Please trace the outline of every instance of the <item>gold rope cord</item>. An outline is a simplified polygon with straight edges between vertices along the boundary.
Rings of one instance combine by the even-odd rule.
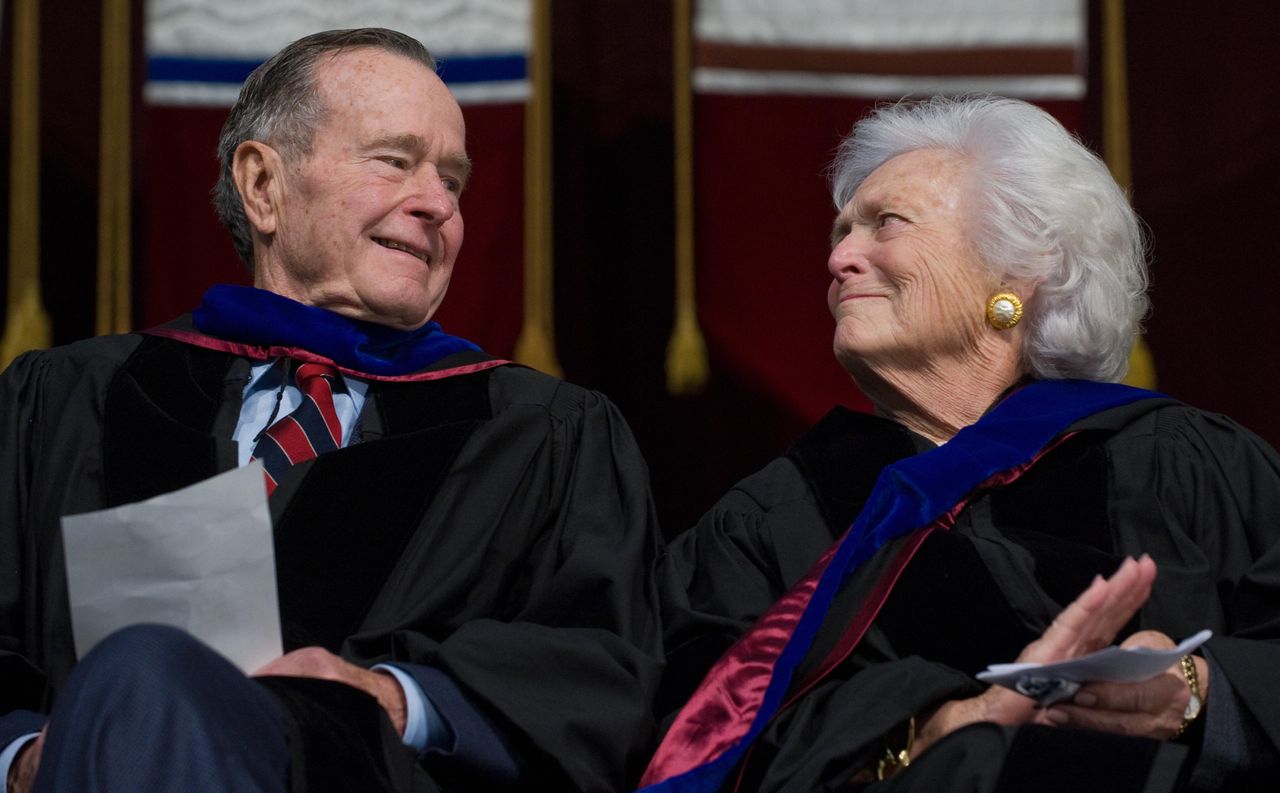
[[[1128,190],[1131,185],[1130,148],[1125,42],[1124,0],[1104,0],[1103,39],[1103,141],[1106,162],[1114,178],[1123,189]]]
[[[667,347],[666,378],[668,392],[674,395],[685,395],[702,391],[709,378],[709,366],[705,341],[698,324],[695,288],[693,211],[693,102],[691,57],[692,47],[692,0],[676,0],[673,4],[674,94],[675,206],[675,298],[673,331]]]
[[[1125,46],[1124,0],[1103,0],[1103,145],[1106,162],[1116,182],[1127,192],[1131,186],[1130,138]],[[1123,382],[1130,385],[1153,389],[1156,385],[1156,374],[1153,356],[1140,335],[1135,341],[1130,354],[1129,368]]]
[[[552,260],[552,207],[551,0],[532,0],[532,36],[529,59],[531,95],[526,106],[525,119],[524,227],[525,237],[524,294],[524,317],[514,356],[518,362],[556,376],[562,375],[554,347],[554,280]]]
[[[126,332],[131,329],[131,248],[130,229],[131,211],[130,128],[130,0],[104,0],[103,14],[98,239],[96,333],[101,334]]]
[[[3,336],[0,340],[0,367],[4,367],[26,349],[50,347],[52,337],[50,320],[41,300],[39,233],[39,176],[38,29],[38,0],[15,0],[13,7],[13,75],[11,121],[10,188],[7,314]]]

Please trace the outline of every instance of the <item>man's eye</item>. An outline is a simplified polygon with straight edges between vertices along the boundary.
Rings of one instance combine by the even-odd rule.
[[[463,185],[461,180],[451,177],[443,177],[442,182],[447,190],[458,195],[462,192]]]
[[[408,161],[402,158],[388,156],[379,158],[382,162],[386,163],[399,170],[403,170],[408,168]]]
[[[884,228],[895,223],[904,221],[904,218],[894,213],[885,212],[877,216],[876,227],[879,228]]]

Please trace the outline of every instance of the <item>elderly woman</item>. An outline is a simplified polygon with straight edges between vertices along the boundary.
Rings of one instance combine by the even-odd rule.
[[[1116,385],[1148,304],[1141,225],[1102,162],[1043,111],[1023,102],[982,96],[883,106],[857,125],[834,163],[835,224],[829,261],[836,358],[876,407],[876,416],[834,410],[782,457],[738,485],[673,546],[668,560],[670,695],[680,709],[645,777],[654,789],[803,791],[874,785],[876,790],[1076,790],[1275,789],[1280,738],[1280,458],[1262,441],[1224,417],[1204,413],[1160,395]],[[1204,627],[1215,632],[1209,643],[1153,679],[1127,683],[1089,682],[1067,700],[1041,703],[973,677],[990,663],[1064,661],[1110,645],[1167,648]]]

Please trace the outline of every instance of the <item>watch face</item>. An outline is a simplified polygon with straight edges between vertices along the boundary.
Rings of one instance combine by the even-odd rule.
[[[1188,703],[1184,712],[1184,719],[1188,721],[1194,720],[1199,714],[1202,705],[1201,698],[1197,695],[1193,693]]]

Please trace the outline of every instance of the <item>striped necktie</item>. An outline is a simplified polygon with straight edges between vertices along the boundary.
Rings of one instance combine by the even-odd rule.
[[[334,405],[333,392],[345,390],[341,378],[334,366],[318,363],[303,363],[296,368],[294,379],[303,398],[301,404],[292,413],[277,421],[263,432],[254,449],[251,459],[257,459],[263,462],[268,494],[272,493],[286,470],[296,464],[336,449],[341,445],[342,429]]]

